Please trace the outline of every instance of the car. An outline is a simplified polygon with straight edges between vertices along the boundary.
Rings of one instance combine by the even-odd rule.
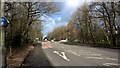
[[[61,40],[58,42],[67,42],[69,40],[65,39],[67,40]]]
[[[55,40],[51,40],[52,44],[54,41]]]

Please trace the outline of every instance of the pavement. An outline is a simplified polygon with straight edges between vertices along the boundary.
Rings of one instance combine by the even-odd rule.
[[[48,66],[53,67],[68,68],[72,67],[73,68],[118,68],[119,64],[120,66],[118,59],[119,61],[119,57],[120,58],[118,54],[119,50],[117,49],[100,48],[95,47],[91,47],[79,45],[80,46],[73,45],[69,45],[57,42],[52,43],[50,42],[42,42],[42,47],[38,45],[34,51],[30,54],[27,60],[24,65],[25,67],[25,65],[30,66]]]
[[[40,44],[36,46],[35,45],[35,50],[31,51],[27,58],[25,60],[20,68],[43,68],[41,67],[45,68],[44,67],[52,68],[52,65],[51,64],[44,53],[42,49],[41,44]]]

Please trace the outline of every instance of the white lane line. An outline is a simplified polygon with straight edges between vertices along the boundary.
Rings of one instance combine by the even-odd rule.
[[[82,52],[85,50],[80,50]]]
[[[96,57],[86,57],[84,58],[91,59],[102,59],[104,58]]]
[[[93,52],[84,52],[86,51],[82,52],[82,53],[86,53],[89,54]]]
[[[67,53],[67,50],[63,50],[66,51]]]
[[[70,53],[74,53],[70,50],[63,50]]]
[[[89,48],[92,49],[97,49],[95,48]]]
[[[120,65],[120,64],[116,63],[103,63],[104,66],[112,66],[110,65],[116,66]]]
[[[69,60],[65,54],[65,52],[61,52],[61,54],[57,51],[53,51],[53,52],[63,58],[64,60],[69,61],[70,61],[70,58]]]
[[[63,50],[65,51],[73,54],[77,56],[81,56],[79,54],[70,50]]]
[[[73,47],[77,47],[79,46],[75,46]]]
[[[93,56],[101,56],[103,54],[93,53],[95,54],[90,54]]]
[[[74,55],[80,56],[78,53],[74,52]]]
[[[82,54],[80,55],[84,55],[87,56],[85,55],[90,56],[90,54]]]
[[[108,60],[118,61],[118,59],[112,58],[105,58]]]
[[[61,48],[64,48],[62,45]]]

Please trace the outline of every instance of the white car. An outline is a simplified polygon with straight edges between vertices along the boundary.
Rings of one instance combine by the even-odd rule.
[[[54,41],[55,40],[51,40],[52,44]]]
[[[61,40],[58,42],[67,42],[69,40],[65,39],[67,40]]]

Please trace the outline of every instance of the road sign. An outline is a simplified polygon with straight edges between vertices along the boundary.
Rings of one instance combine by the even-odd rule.
[[[0,20],[0,26],[4,27],[8,26],[9,22],[5,17],[2,17]]]

